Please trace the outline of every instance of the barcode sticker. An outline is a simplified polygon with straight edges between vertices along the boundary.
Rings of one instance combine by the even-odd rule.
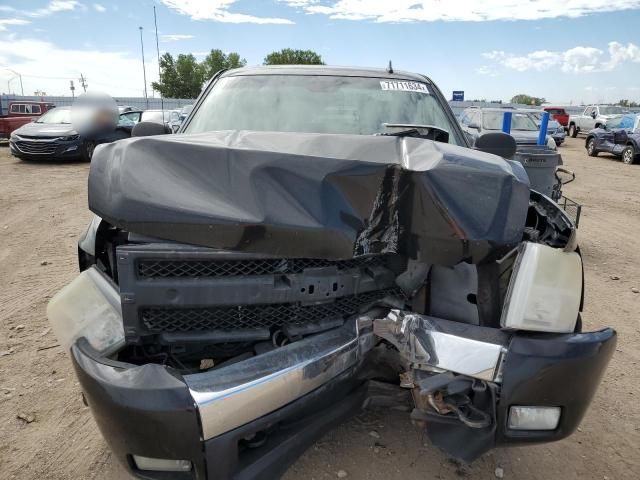
[[[429,91],[427,85],[419,82],[407,81],[399,81],[385,80],[379,82],[382,90],[398,91],[413,92],[417,92],[425,94],[429,94]]]

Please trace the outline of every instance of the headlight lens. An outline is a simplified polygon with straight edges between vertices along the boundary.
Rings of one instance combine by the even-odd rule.
[[[520,246],[509,285],[500,323],[503,328],[549,332],[573,332],[578,316],[582,291],[582,262],[578,252],[569,252],[539,244],[527,242]]]
[[[65,141],[69,141],[76,140],[80,137],[79,136],[78,134],[73,134],[75,135],[72,135],[61,137],[61,140]]]

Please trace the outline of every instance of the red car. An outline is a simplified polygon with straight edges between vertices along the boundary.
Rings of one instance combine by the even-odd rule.
[[[569,115],[564,108],[558,107],[545,107],[544,110],[548,112],[553,120],[557,121],[561,126],[568,127]]]
[[[30,122],[55,107],[53,104],[45,102],[23,101],[9,102],[8,109],[8,115],[0,117],[0,138],[9,138],[12,132],[18,128]]]

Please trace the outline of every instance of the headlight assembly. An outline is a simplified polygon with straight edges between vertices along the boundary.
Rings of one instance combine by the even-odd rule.
[[[527,242],[520,245],[507,292],[500,325],[504,328],[548,332],[573,332],[578,316],[582,291],[582,260],[577,252],[570,252],[535,243]]]

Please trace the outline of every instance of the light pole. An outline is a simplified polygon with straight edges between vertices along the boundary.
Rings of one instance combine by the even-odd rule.
[[[157,24],[156,10],[155,6],[153,7],[154,15],[155,33],[156,39],[157,59],[158,63],[158,67],[159,83],[162,83],[161,74],[160,60],[159,51],[158,33]],[[163,98],[163,94],[160,90],[161,105],[161,109],[164,110]]]
[[[139,27],[140,33],[141,48],[142,58],[143,73],[144,85],[144,91],[146,108],[148,109],[149,106],[148,101],[147,89],[146,76],[146,72],[144,56],[144,51],[143,38],[142,34],[143,28],[142,26]]]
[[[8,71],[14,74],[15,76],[8,80],[8,89],[10,83],[15,77],[16,76],[19,78],[20,82],[21,92],[21,96],[24,96],[24,92],[23,88],[22,77],[20,73],[16,72],[16,71],[6,67],[1,67]]]

